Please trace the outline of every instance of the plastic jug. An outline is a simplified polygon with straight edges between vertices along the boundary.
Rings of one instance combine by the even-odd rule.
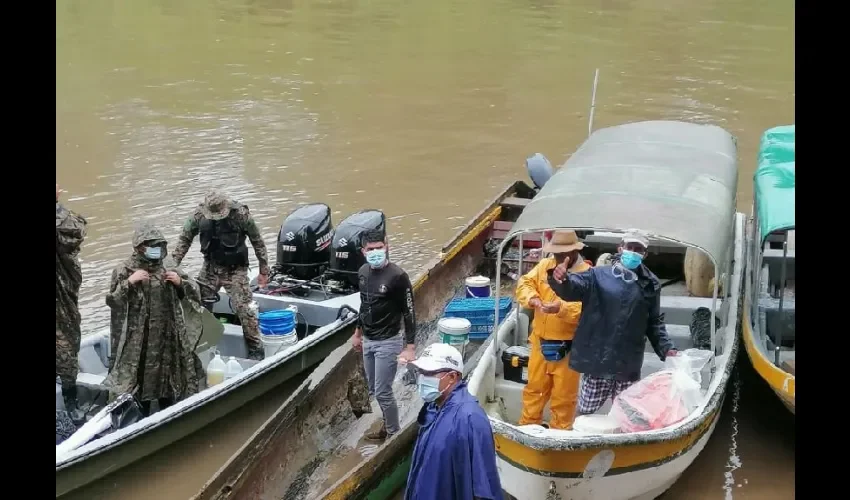
[[[243,370],[240,364],[235,357],[231,356],[228,361],[226,365],[225,374],[224,379],[227,380],[232,378],[243,372]]]
[[[58,375],[56,378],[56,410],[63,411],[65,410],[65,406],[64,401],[61,384],[61,380]]]
[[[206,370],[207,374],[207,386],[210,387],[214,386],[224,381],[225,377],[226,367],[225,363],[216,351],[215,355],[208,365]]]

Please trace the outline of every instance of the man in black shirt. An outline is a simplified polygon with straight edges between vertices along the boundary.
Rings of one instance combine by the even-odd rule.
[[[357,326],[352,342],[354,349],[363,353],[364,364],[370,395],[376,397],[383,414],[383,424],[379,431],[365,435],[367,439],[381,441],[398,432],[400,427],[398,411],[392,388],[399,362],[405,363],[415,359],[415,340],[416,328],[412,285],[406,272],[388,260],[386,238],[381,230],[374,230],[364,233],[362,239],[362,250],[368,262],[359,269],[359,289],[361,302]],[[401,333],[402,322],[405,328]]]

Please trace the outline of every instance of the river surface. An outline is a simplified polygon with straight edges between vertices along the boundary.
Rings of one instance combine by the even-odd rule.
[[[539,150],[560,165],[586,136],[593,74],[600,69],[594,128],[645,119],[680,119],[720,125],[738,137],[741,172],[738,191],[739,208],[749,213],[753,167],[761,131],[772,126],[794,122],[794,3],[789,0],[574,0],[360,1],[302,0],[205,0],[126,2],[115,0],[67,0],[57,3],[56,171],[66,204],[89,218],[89,234],[81,255],[84,275],[81,302],[84,332],[108,326],[104,297],[112,268],[129,254],[133,225],[141,219],[154,219],[173,245],[182,223],[210,187],[219,187],[250,206],[274,258],[275,235],[285,215],[301,203],[320,201],[331,206],[335,223],[362,208],[380,208],[388,215],[392,258],[414,274],[444,242],[507,183],[526,178],[523,158]],[[707,449],[671,494],[676,498],[794,497],[794,425],[779,408],[751,403],[773,397],[743,378],[737,435],[731,432],[730,411]],[[205,472],[186,472],[186,480],[165,481],[156,489],[158,498],[181,498]],[[200,255],[197,242],[183,263],[191,273],[199,269]],[[723,481],[728,465],[740,467],[726,490]],[[210,462],[223,461],[224,452],[198,452]],[[265,405],[239,421],[259,423]],[[198,470],[215,470],[218,466],[201,463]],[[214,432],[238,432],[219,425]]]

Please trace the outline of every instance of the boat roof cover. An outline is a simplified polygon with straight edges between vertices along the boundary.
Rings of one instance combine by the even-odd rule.
[[[768,129],[762,136],[758,157],[758,163],[754,178],[755,197],[760,233],[762,241],[773,232],[795,228],[795,124]]]
[[[737,184],[737,148],[735,138],[720,127],[675,121],[643,121],[596,130],[555,174],[526,207],[507,237],[523,232],[559,229],[625,230],[631,228],[643,229],[651,236],[666,238],[703,249],[719,264],[723,261],[734,237]]]

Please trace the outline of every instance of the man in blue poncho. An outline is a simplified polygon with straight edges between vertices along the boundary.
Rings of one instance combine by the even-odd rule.
[[[420,428],[415,445],[405,496],[405,500],[447,500],[502,499],[502,494],[496,463],[494,438],[488,417],[478,403],[477,399],[468,392],[466,383],[462,381],[463,360],[459,351],[448,344],[432,344],[426,348],[420,357],[411,363],[418,371],[417,383],[420,395],[425,403],[418,416]]]

